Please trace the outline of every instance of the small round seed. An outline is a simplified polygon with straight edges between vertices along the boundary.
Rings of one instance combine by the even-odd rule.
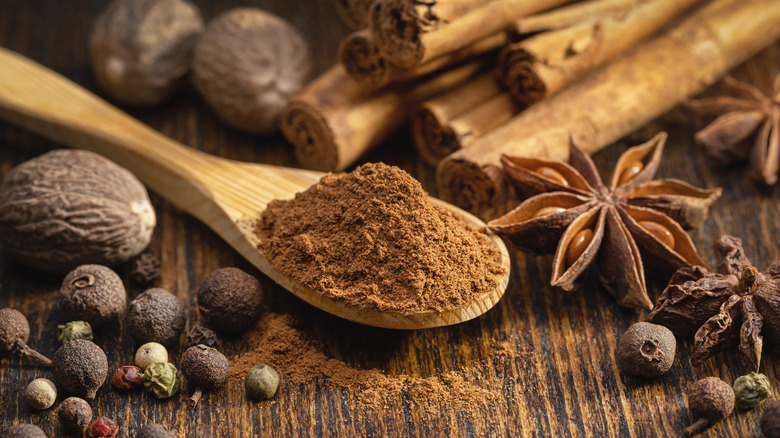
[[[585,228],[578,232],[569,244],[569,246],[566,255],[566,267],[571,266],[584,252],[593,239],[593,230]]]
[[[624,169],[619,180],[619,185],[623,185],[627,183],[637,176],[644,168],[644,164],[640,161],[633,161]]]
[[[566,179],[561,173],[554,169],[546,166],[541,166],[535,170],[535,174],[536,173],[545,178],[565,187],[569,187],[569,183]]]
[[[640,221],[639,225],[667,246],[671,248],[675,248],[675,240],[673,235],[669,229],[662,225],[656,222],[650,221]]]
[[[566,210],[565,208],[561,207],[554,206],[550,206],[548,207],[544,207],[540,209],[534,214],[533,218],[537,218],[554,214],[560,213]]]

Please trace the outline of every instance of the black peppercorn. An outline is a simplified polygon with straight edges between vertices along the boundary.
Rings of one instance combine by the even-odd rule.
[[[27,344],[30,332],[29,324],[25,316],[20,312],[14,309],[8,308],[4,308],[0,310],[0,356],[5,356],[14,352],[18,352],[23,355],[31,357],[35,359],[44,366],[51,366],[51,360],[29,347]]]
[[[80,339],[66,343],[56,351],[52,363],[52,372],[57,385],[65,392],[90,400],[94,398],[98,390],[106,380],[108,371],[107,358],[103,350],[91,341]]]
[[[676,340],[673,333],[666,327],[646,322],[640,322],[632,325],[621,337],[618,344],[617,361],[622,371],[628,374],[638,375],[648,377],[659,377],[668,371],[673,364],[676,351]]]
[[[150,285],[159,278],[161,271],[161,263],[152,253],[143,253],[142,255],[135,259],[132,265],[131,278],[136,282],[142,285]]]
[[[99,265],[82,265],[67,274],[60,289],[60,305],[64,313],[72,320],[82,320],[87,322],[95,328],[105,327],[109,323],[117,321],[125,312],[127,297],[126,291],[120,278],[112,269]]]
[[[259,281],[254,277],[237,268],[229,267],[219,269],[213,272],[202,281],[197,292],[197,299],[200,312],[208,322],[216,331],[226,333],[239,333],[248,329],[257,321],[261,312],[262,290]]]
[[[190,400],[193,405],[197,404],[203,390],[213,390],[223,385],[227,379],[228,361],[226,357],[216,349],[202,345],[199,345],[188,348],[181,357],[181,367],[183,375],[197,387]]]
[[[37,426],[30,424],[21,424],[12,426],[0,433],[0,438],[47,438],[45,433]]]
[[[685,429],[685,434],[689,436],[699,432],[709,427],[713,424],[726,418],[733,410],[735,403],[735,396],[732,386],[718,378],[714,377],[708,377],[695,382],[688,393],[688,404],[691,415],[694,419],[694,423]]]
[[[137,432],[135,438],[175,438],[175,435],[167,430],[163,426],[151,423],[146,425]]]
[[[201,344],[214,348],[219,348],[219,339],[217,334],[212,330],[200,325],[196,325],[188,332],[186,348]]]
[[[761,418],[761,430],[765,438],[780,438],[780,400],[773,402],[765,409]]]
[[[64,430],[71,432],[79,432],[86,428],[90,423],[93,415],[92,410],[88,403],[83,399],[76,397],[69,397],[62,401],[56,410],[57,417]]]
[[[168,346],[173,345],[178,339],[180,334],[183,330],[186,322],[183,306],[177,297],[162,288],[152,288],[137,296],[130,304],[128,310],[128,320],[130,332],[137,343],[141,344],[151,342],[155,342]]]

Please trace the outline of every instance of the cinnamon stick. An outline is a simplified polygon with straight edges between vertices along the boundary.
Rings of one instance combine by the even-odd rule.
[[[410,126],[414,143],[421,158],[431,165],[435,165],[449,154],[472,143],[491,130],[512,118],[518,112],[518,108],[510,96],[499,87],[495,79],[495,72],[488,72],[473,80],[446,93],[428,100],[415,109],[410,116]]]
[[[500,54],[498,63],[501,80],[511,95],[522,105],[527,106],[556,92],[575,80],[591,69],[611,59],[656,31],[680,14],[702,0],[634,0],[632,5],[625,8],[616,8],[606,12],[601,11],[602,15],[573,26],[545,32],[506,47]]]
[[[520,18],[510,25],[509,32],[517,37],[533,33],[564,28],[581,23],[595,17],[626,10],[631,7],[636,5],[637,0],[592,0],[579,2],[542,13]]]
[[[678,102],[702,90],[734,67],[780,38],[780,2],[773,0],[714,0],[697,9],[674,27],[650,41],[636,46],[629,52],[558,94],[533,106],[470,146],[451,155],[441,162],[437,170],[437,182],[442,196],[465,208],[482,212],[506,199],[507,189],[499,159],[503,155],[565,159],[570,137],[588,153],[593,153],[642,126],[675,106]]]
[[[381,53],[388,61],[403,67],[410,68],[467,46],[478,40],[503,30],[520,17],[573,1],[570,0],[443,0],[424,2],[420,0],[384,0],[376,2],[371,11],[371,25],[372,33]]]
[[[341,43],[338,56],[340,61],[353,79],[363,84],[377,88],[392,82],[400,82],[412,80],[432,73],[439,70],[494,51],[506,43],[506,37],[504,33],[493,34],[461,49],[412,68],[408,69],[399,67],[385,60],[379,51],[369,31],[365,30],[348,35]]]
[[[433,77],[376,90],[363,86],[352,80],[339,63],[317,78],[296,96],[289,100],[280,120],[281,131],[294,146],[296,157],[300,165],[305,168],[326,171],[342,170],[398,128],[405,120],[410,108],[419,103],[479,75],[486,67],[485,61],[474,61],[441,73]]]
[[[367,28],[369,24],[369,11],[375,0],[334,0],[333,2],[337,12],[344,22],[351,28],[357,30]]]

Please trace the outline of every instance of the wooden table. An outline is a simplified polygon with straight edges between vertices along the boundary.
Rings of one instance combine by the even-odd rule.
[[[680,340],[676,362],[667,376],[654,380],[632,378],[618,372],[614,353],[619,336],[632,323],[647,315],[619,307],[597,284],[572,294],[549,287],[551,257],[531,257],[513,251],[512,280],[503,300],[483,317],[454,327],[412,332],[397,332],[357,326],[312,308],[270,282],[205,226],[152,193],[159,223],[149,250],[163,261],[163,274],[158,285],[173,292],[186,304],[189,326],[198,322],[193,293],[201,279],[219,266],[237,266],[262,278],[268,311],[291,314],[305,332],[320,341],[328,355],[357,367],[377,367],[391,376],[402,374],[426,378],[480,367],[483,377],[470,383],[500,395],[494,403],[467,408],[444,405],[433,411],[416,408],[404,392],[389,395],[385,408],[360,408],[355,391],[312,383],[294,387],[284,381],[271,402],[248,402],[240,383],[234,382],[206,396],[194,410],[185,406],[189,388],[171,400],[159,402],[140,391],[124,394],[104,386],[92,406],[97,415],[108,416],[121,424],[120,436],[129,436],[149,421],[165,424],[181,436],[205,437],[262,436],[659,436],[678,435],[689,422],[685,391],[698,377],[717,376],[732,383],[739,360],[731,353],[720,355],[694,370],[689,361],[692,341]],[[691,235],[706,261],[715,262],[711,244],[727,231],[743,238],[748,256],[761,268],[780,257],[778,187],[765,189],[751,182],[743,167],[716,169],[692,146],[693,129],[678,109],[594,157],[602,173],[608,173],[622,151],[664,129],[671,134],[659,176],[683,178],[700,187],[724,187],[723,197],[711,209],[711,217]],[[86,43],[90,25],[105,2],[81,0],[57,1],[3,0],[0,4],[0,44],[40,62],[100,95],[88,62]],[[174,139],[213,154],[239,160],[294,165],[292,150],[279,135],[264,138],[241,134],[220,123],[189,86],[161,108],[128,112]],[[0,307],[13,307],[26,313],[32,326],[31,345],[48,355],[57,348],[56,325],[65,322],[55,301],[62,278],[25,267],[0,250]],[[291,20],[311,44],[319,72],[334,62],[338,42],[347,32],[327,0],[196,1],[207,19],[232,6],[254,4]],[[23,401],[23,388],[35,377],[50,377],[50,372],[14,357],[0,360],[0,428],[21,422],[36,423],[51,436],[61,436],[53,409],[35,412]],[[60,146],[0,122],[0,175],[8,172],[11,167]],[[434,170],[417,159],[405,129],[363,160],[395,163],[416,177],[435,195]],[[780,65],[779,43],[737,70],[736,75],[768,89]],[[122,329],[100,333],[96,340],[108,354],[110,370],[131,362],[134,344]],[[709,436],[755,436],[760,411],[737,412],[708,432]],[[761,369],[775,385],[774,398],[780,394],[780,357],[765,356]],[[223,349],[230,357],[248,348],[245,339],[226,339]],[[664,284],[651,283],[651,293],[657,297]],[[142,288],[131,283],[128,293],[134,297]],[[128,268],[122,265],[117,271],[128,280]],[[182,351],[172,350],[175,363]]]

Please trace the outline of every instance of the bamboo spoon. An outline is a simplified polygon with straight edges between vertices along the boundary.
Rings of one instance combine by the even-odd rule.
[[[444,312],[425,312],[408,314],[362,309],[326,297],[277,271],[257,248],[258,240],[253,231],[253,223],[272,199],[288,199],[317,182],[323,173],[267,165],[243,163],[215,157],[187,147],[162,135],[60,75],[18,54],[0,48],[0,118],[58,142],[100,153],[128,168],[150,188],[178,207],[201,220],[261,271],[283,287],[308,303],[337,316],[360,323],[380,327],[402,329],[417,329],[455,324],[477,317],[495,305],[504,293],[509,279],[509,258],[505,245],[497,236],[490,234],[491,241],[501,250],[503,264],[507,273],[499,287],[465,306]],[[483,221],[452,205],[431,197],[432,202],[460,214],[464,221],[485,228]]]

